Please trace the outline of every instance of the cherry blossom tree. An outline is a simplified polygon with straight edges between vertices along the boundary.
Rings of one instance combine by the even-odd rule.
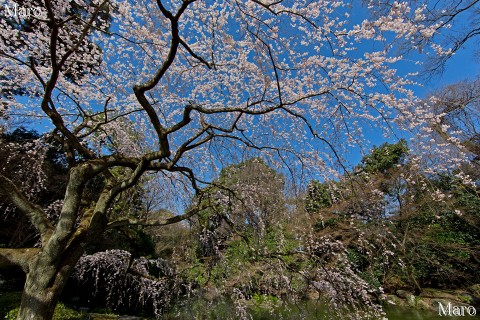
[[[226,165],[255,155],[297,178],[313,172],[331,176],[344,165],[349,150],[368,147],[362,128],[378,127],[379,133],[389,134],[395,129],[410,129],[424,125],[426,111],[415,102],[410,74],[399,71],[398,67],[409,62],[396,54],[396,44],[415,39],[414,35],[432,36],[437,30],[437,25],[419,23],[423,16],[421,8],[416,11],[419,20],[412,23],[407,3],[394,3],[380,19],[357,22],[349,17],[356,11],[341,1],[268,1],[264,0],[174,1],[58,0],[24,1],[16,5],[17,11],[2,11],[0,47],[1,66],[0,77],[2,100],[0,112],[7,127],[21,121],[35,121],[45,128],[46,136],[63,146],[68,169],[68,180],[63,201],[58,207],[58,214],[53,217],[30,196],[32,186],[15,184],[16,172],[5,170],[0,174],[0,193],[29,219],[40,235],[39,247],[32,248],[0,248],[0,265],[19,265],[27,275],[18,319],[50,319],[62,288],[87,245],[107,229],[131,224],[162,225],[174,223],[190,217],[202,209],[201,190]],[[109,209],[118,196],[145,177],[159,184],[158,195],[167,207],[189,202],[195,193],[199,203],[179,215],[155,221],[112,216]],[[89,183],[101,179],[102,183],[94,199],[85,200],[85,192]],[[26,168],[39,177],[35,184],[42,187],[41,175],[34,165]],[[48,138],[37,143],[47,149]],[[1,0],[1,8],[14,5]]]
[[[466,151],[474,155],[476,161],[480,160],[480,121],[479,117],[480,111],[480,78],[472,81],[465,81],[453,84],[440,89],[430,95],[428,100],[434,112],[439,115],[440,120],[432,124],[433,129],[443,140],[452,142],[458,145]]]
[[[430,1],[420,0],[413,0],[408,2],[411,7],[406,14],[410,14],[412,23],[418,23],[431,26],[434,28],[421,29],[420,32],[414,35],[415,40],[413,47],[410,40],[403,49],[408,51],[413,49],[426,52],[428,57],[424,66],[424,75],[430,76],[438,74],[443,72],[448,61],[457,53],[469,46],[473,48],[478,54],[478,38],[480,34],[479,21],[480,23],[480,0],[474,0]],[[371,0],[365,0],[375,15],[382,15],[389,11],[392,6],[398,6],[397,2],[389,0],[385,1]]]
[[[38,146],[40,136],[34,131],[28,131],[23,128],[19,128],[10,133],[0,135],[0,161],[3,165],[0,172],[4,174],[8,172],[15,172],[14,183],[25,188],[30,188],[29,199],[47,209],[47,215],[57,214],[56,208],[63,196],[66,179],[64,168],[62,164],[62,153],[53,148],[46,150],[42,146]],[[0,243],[6,243],[8,247],[15,247],[19,248],[35,244],[38,239],[38,234],[25,216],[17,212],[16,208],[6,203],[4,195],[0,198],[2,217],[2,227]],[[33,167],[39,174],[32,174]],[[43,161],[37,161],[40,156]],[[40,162],[41,166],[35,168]]]

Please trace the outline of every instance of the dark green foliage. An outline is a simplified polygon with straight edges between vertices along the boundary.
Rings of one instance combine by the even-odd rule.
[[[37,139],[41,136],[34,130],[28,130],[24,127],[20,127],[11,132],[5,134],[4,137],[8,142],[12,142],[19,143],[36,139]]]
[[[20,305],[21,293],[22,292],[0,292],[0,319],[4,319],[4,318],[9,311],[13,309],[18,307]]]
[[[107,230],[105,234],[87,249],[87,253],[92,253],[115,249],[122,249],[131,252],[136,257],[144,256],[147,257],[155,257],[155,244],[151,236],[144,231],[143,229],[136,226],[126,226],[124,227],[115,229]]]
[[[402,227],[397,232],[404,233],[408,229],[409,236],[406,240],[405,258],[409,263],[411,270],[410,277],[414,277],[420,286],[439,287],[465,286],[476,282],[476,272],[480,255],[480,198],[478,190],[459,182],[451,176],[441,176],[431,182],[438,187],[450,197],[449,202],[445,203],[436,203],[428,200],[428,193],[414,203],[415,213],[399,221]]]
[[[408,153],[408,147],[406,142],[403,138],[400,141],[394,144],[385,143],[378,147],[374,147],[370,154],[363,157],[362,162],[363,171],[370,174],[379,173],[384,173],[388,170],[392,168],[396,165],[401,163],[404,158]]]

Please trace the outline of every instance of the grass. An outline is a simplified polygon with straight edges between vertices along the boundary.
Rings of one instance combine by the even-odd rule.
[[[15,320],[17,317],[18,312],[21,299],[21,292],[5,292],[0,294],[0,319]],[[81,320],[88,319],[88,315],[77,311],[68,307],[61,303],[59,303],[56,308],[54,313],[53,320]]]

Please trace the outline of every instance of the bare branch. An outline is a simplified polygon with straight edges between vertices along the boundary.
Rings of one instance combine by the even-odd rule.
[[[17,248],[13,249],[9,248],[0,248],[0,267],[18,266],[22,268],[22,269],[26,274],[29,270],[29,263],[32,258],[38,253],[40,249],[36,248]]]
[[[118,228],[131,225],[152,226],[163,226],[172,224],[180,222],[192,217],[200,212],[206,208],[205,205],[204,207],[194,208],[187,211],[183,214],[174,216],[169,218],[165,218],[153,220],[135,219],[126,218],[114,221],[108,224],[107,229]]]

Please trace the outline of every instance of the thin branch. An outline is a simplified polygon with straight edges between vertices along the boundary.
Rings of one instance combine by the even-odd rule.
[[[190,55],[201,62],[207,66],[207,68],[212,69],[212,65],[200,56],[195,53],[183,39],[179,38],[180,43],[187,51]]]

